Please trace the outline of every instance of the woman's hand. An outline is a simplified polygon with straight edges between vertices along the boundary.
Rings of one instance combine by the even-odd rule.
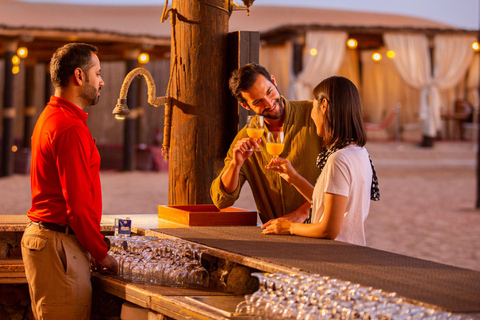
[[[291,234],[290,230],[291,226],[293,223],[287,220],[280,218],[279,219],[273,220],[272,219],[270,223],[262,233],[263,234]]]
[[[298,174],[291,164],[287,159],[276,157],[278,158],[273,158],[270,163],[266,166],[266,169],[273,171],[278,172],[282,178],[286,180],[287,182],[292,183],[294,179],[298,176]]]

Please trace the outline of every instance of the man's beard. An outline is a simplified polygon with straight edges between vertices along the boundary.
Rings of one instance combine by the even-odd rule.
[[[270,110],[267,109],[263,110],[262,114],[261,115],[265,118],[276,120],[282,118],[282,117],[284,113],[284,108],[283,103],[281,98],[279,98],[276,100],[275,101],[278,108],[278,113],[274,115],[266,113]]]
[[[99,98],[100,98],[99,94],[100,88],[98,90],[96,89],[91,85],[87,82],[86,81],[86,86],[85,86],[83,91],[80,96],[80,97],[84,99],[88,102],[90,106],[95,105],[99,102]]]

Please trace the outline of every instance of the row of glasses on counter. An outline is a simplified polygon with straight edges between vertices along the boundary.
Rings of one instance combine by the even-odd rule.
[[[341,281],[328,277],[310,274],[293,273],[289,274],[277,273],[252,273],[259,281],[259,289],[252,294],[245,296],[245,300],[237,305],[235,312],[239,314],[246,314],[257,320],[274,319],[293,320],[334,319],[359,319],[370,320],[379,319],[386,320],[407,319],[464,320],[469,318],[465,316],[440,311],[409,303],[395,294],[370,287],[366,287],[346,281]]]
[[[164,239],[151,236],[117,237],[113,236],[108,236],[110,243],[110,249],[109,253],[117,260],[119,268],[118,274],[126,280],[136,283],[162,285],[176,287],[208,287],[209,283],[209,272],[201,265],[201,259],[204,249],[199,245],[179,239]]]

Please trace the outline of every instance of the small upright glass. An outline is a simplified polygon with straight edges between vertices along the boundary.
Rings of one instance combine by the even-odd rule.
[[[281,131],[275,131],[273,132],[268,132],[266,142],[266,148],[268,153],[273,156],[273,161],[283,152],[284,148],[284,133]]]
[[[248,116],[247,119],[247,126],[246,124],[247,130],[247,135],[251,138],[255,138],[253,139],[258,140],[264,133],[264,117],[259,115],[254,115],[256,116]],[[254,148],[252,147],[249,151],[261,151],[260,149]]]
[[[267,152],[275,158],[277,157],[283,152],[284,148],[284,133],[281,131],[274,131],[272,132],[268,132],[267,137],[266,144]]]

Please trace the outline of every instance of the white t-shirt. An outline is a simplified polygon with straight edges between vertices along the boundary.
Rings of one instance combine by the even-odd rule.
[[[364,222],[368,215],[370,207],[370,201],[372,177],[372,170],[368,153],[365,147],[361,147],[354,145],[350,145],[341,149],[329,156],[322,172],[316,182],[313,193],[312,223],[316,223],[322,221],[324,210],[324,201],[326,192],[340,195],[348,197],[344,218],[341,231],[335,240],[366,246],[366,242],[364,228]]]

